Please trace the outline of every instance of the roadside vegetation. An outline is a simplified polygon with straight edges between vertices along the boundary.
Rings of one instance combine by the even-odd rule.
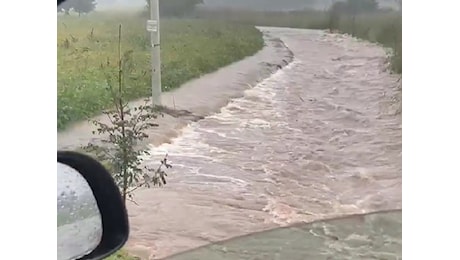
[[[130,53],[133,69],[130,76],[137,78],[126,87],[125,99],[130,100],[149,96],[151,92],[150,61],[150,37],[145,28],[146,19],[139,14],[107,13],[100,13],[95,12],[85,15],[58,15],[58,35],[57,39],[58,51],[58,116],[58,129],[63,129],[70,123],[99,114],[111,105],[111,98],[107,89],[106,75],[103,67],[112,66],[117,66],[117,59],[118,25],[122,23],[124,30],[122,42],[123,49]],[[253,54],[263,47],[263,41],[261,33],[251,25],[195,19],[184,19],[164,18],[161,23],[162,69],[162,83],[163,91],[168,91],[177,87],[189,80],[195,78]]]
[[[133,256],[128,254],[125,250],[120,250],[114,254],[104,259],[107,260],[140,260],[140,258],[138,257]]]
[[[370,41],[379,43],[388,48],[392,48],[391,59],[391,68],[393,72],[402,74],[402,18],[401,11],[390,9],[381,9],[375,0],[346,0],[348,1],[337,2],[328,9],[324,11],[312,10],[288,11],[274,11],[268,12],[233,9],[211,9],[201,8],[195,11],[197,17],[209,19],[230,21],[248,25],[267,26],[299,28],[320,29],[349,34],[355,37]]]

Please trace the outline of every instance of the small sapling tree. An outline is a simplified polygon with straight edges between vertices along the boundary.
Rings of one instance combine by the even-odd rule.
[[[122,54],[121,47],[121,34],[122,26],[119,24],[118,39],[118,60],[115,68],[110,68],[110,62],[101,65],[101,69],[106,70],[107,80],[107,89],[110,93],[113,103],[113,108],[103,112],[108,117],[108,122],[93,120],[92,123],[97,127],[93,134],[104,136],[100,144],[89,143],[84,149],[94,155],[105,164],[113,174],[114,179],[121,191],[124,201],[129,200],[135,202],[133,196],[133,191],[141,187],[161,186],[166,184],[166,174],[165,169],[173,167],[168,162],[167,155],[159,161],[159,166],[154,169],[142,165],[142,157],[150,154],[146,149],[138,149],[140,142],[149,137],[145,131],[149,128],[158,126],[154,121],[159,113],[159,110],[148,105],[147,99],[143,105],[133,107],[128,105],[124,93],[124,88],[128,80],[133,78],[129,77],[135,68],[132,64],[132,51],[127,51]]]

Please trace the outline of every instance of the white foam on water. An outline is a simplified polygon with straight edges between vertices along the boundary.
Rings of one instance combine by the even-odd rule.
[[[271,128],[271,123],[265,120],[258,118],[253,119],[245,120],[240,123],[239,124],[240,127],[247,128]]]
[[[250,184],[245,181],[241,179],[232,177],[230,176],[215,175],[211,174],[197,173],[196,176],[206,177],[207,178],[221,180],[225,182],[226,183],[230,182],[231,183],[236,184],[240,186],[245,187]]]
[[[165,143],[157,147],[151,147],[149,151],[152,156],[163,155],[168,154],[168,156],[179,156],[194,157],[208,159],[214,159],[206,155],[209,152],[215,151],[220,152],[226,152],[216,147],[213,147],[206,143],[202,142],[203,138],[199,132],[195,130],[196,128],[195,124],[190,124],[184,128],[181,135],[173,139],[171,143]]]
[[[228,137],[226,133],[220,132],[214,129],[206,128],[200,128],[199,131],[202,132],[212,134],[214,134],[222,138],[229,139],[238,139],[236,138],[232,138]]]
[[[281,128],[288,130],[293,132],[302,133],[302,130],[297,128],[293,128],[289,126],[290,125],[286,122],[285,122],[279,121],[281,122],[274,122],[274,125]]]
[[[222,108],[219,113],[209,116],[205,119],[216,119],[219,124],[226,124],[235,125],[235,130],[243,131],[241,128],[270,128],[273,124],[265,120],[254,116],[252,111],[256,111],[278,117],[283,117],[280,113],[274,110],[267,112],[267,107],[266,103],[272,103],[276,92],[274,86],[287,77],[285,70],[288,70],[301,61],[295,60],[282,69],[277,71],[254,87],[245,91],[243,97],[232,100],[228,105]],[[144,160],[155,158],[167,154],[172,157],[184,157],[200,158],[210,160],[216,160],[208,155],[213,152],[226,153],[226,151],[209,145],[203,142],[204,139],[200,132],[216,134],[223,138],[228,138],[227,134],[214,129],[201,126],[199,121],[190,124],[184,128],[181,135],[175,138],[169,143],[165,143],[157,147],[151,147],[149,151],[151,155],[143,157]],[[260,101],[253,101],[246,98],[252,96],[257,97]],[[241,118],[245,114],[241,112],[245,112],[249,118]]]
[[[247,91],[246,94],[260,97],[261,99],[257,101],[247,100],[246,97],[232,101],[227,107],[222,108],[221,113],[213,115],[213,118],[221,122],[229,124],[234,124],[238,127],[245,128],[271,128],[273,124],[277,124],[279,119],[283,118],[282,114],[277,110],[274,104],[275,90],[271,88],[270,84],[267,83],[263,84],[261,84]],[[270,117],[270,122],[266,119]],[[236,110],[231,108],[238,108]]]

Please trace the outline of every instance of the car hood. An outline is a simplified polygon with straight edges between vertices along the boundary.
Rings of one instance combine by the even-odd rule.
[[[349,216],[290,226],[239,237],[209,245],[166,258],[170,260],[229,260],[242,259],[259,260],[280,259],[299,260],[312,259],[316,260],[327,259],[402,259],[402,210],[389,211]]]

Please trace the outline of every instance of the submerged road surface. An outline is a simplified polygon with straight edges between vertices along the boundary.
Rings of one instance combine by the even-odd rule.
[[[292,223],[366,212],[401,208],[402,183],[401,178],[401,116],[397,114],[393,98],[397,92],[397,77],[386,70],[386,53],[381,47],[344,36],[309,30],[272,28],[260,28],[266,34],[280,39],[295,54],[292,62],[254,87],[246,91],[242,98],[235,99],[217,113],[187,126],[181,135],[170,143],[152,148],[152,157],[144,159],[145,164],[157,165],[161,156],[167,151],[174,167],[170,172],[167,187],[141,190],[134,195],[138,205],[129,204],[131,232],[127,246],[130,251],[142,257],[156,259],[216,241]],[[207,93],[195,93],[201,96]]]

